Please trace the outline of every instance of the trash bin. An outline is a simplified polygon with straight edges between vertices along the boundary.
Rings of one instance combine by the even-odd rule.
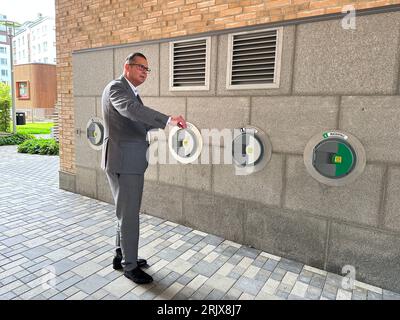
[[[16,125],[26,125],[26,120],[25,113],[23,112],[16,112]]]

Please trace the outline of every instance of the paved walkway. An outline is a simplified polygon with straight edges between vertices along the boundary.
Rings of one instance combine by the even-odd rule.
[[[0,299],[235,299],[400,299],[400,295],[383,289],[356,281],[353,289],[345,290],[342,285],[342,277],[235,243],[164,220],[146,215],[141,215],[140,256],[147,258],[150,265],[147,271],[156,280],[150,285],[137,285],[123,276],[122,272],[113,270],[111,264],[114,248],[114,214],[112,205],[58,189],[59,157],[18,154],[15,147],[0,147]]]

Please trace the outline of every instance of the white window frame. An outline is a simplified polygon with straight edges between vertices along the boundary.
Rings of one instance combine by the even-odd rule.
[[[231,90],[239,90],[260,89],[264,89],[279,88],[280,84],[280,76],[281,66],[283,35],[283,27],[279,27],[275,28],[272,28],[234,33],[228,35],[228,45],[227,64],[226,85],[226,89]],[[275,61],[274,71],[275,69],[274,78],[274,82],[266,84],[251,84],[233,85],[231,84],[232,74],[233,43],[233,37],[237,35],[256,33],[267,31],[271,31],[273,30],[277,30],[277,37]]]
[[[170,49],[169,62],[170,69],[169,76],[169,90],[172,91],[192,91],[190,90],[199,91],[210,91],[210,68],[211,62],[210,64],[211,42],[211,37],[202,37],[200,38],[189,39],[178,41],[174,41],[169,44]],[[205,82],[205,86],[195,86],[173,87],[173,64],[174,44],[177,43],[187,42],[192,41],[202,40],[206,39],[206,59]]]

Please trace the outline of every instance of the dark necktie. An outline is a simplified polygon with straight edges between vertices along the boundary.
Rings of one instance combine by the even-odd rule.
[[[141,104],[143,104],[143,103],[138,93],[136,96]]]

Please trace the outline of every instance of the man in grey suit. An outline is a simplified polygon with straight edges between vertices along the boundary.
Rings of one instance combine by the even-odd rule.
[[[110,82],[104,89],[102,97],[102,107],[105,129],[101,166],[106,172],[115,203],[117,220],[116,253],[113,262],[114,269],[124,269],[124,275],[136,283],[143,284],[153,281],[152,277],[139,268],[147,264],[146,260],[138,258],[139,226],[139,213],[143,191],[144,173],[148,165],[146,157],[146,152],[149,145],[146,140],[147,132],[152,129],[159,128],[163,129],[168,124],[186,128],[186,122],[182,116],[169,116],[144,106],[136,88],[145,81],[150,71],[146,57],[140,53],[133,53],[127,57],[124,64],[123,75],[119,78]]]

